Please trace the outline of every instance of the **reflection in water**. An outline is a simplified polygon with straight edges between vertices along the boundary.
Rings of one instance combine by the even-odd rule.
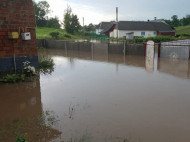
[[[106,53],[98,54],[86,52],[67,51],[67,56],[63,50],[47,50],[48,54],[52,56],[56,65],[55,69],[51,76],[42,75],[40,80],[41,84],[42,100],[44,108],[53,110],[59,117],[59,121],[56,128],[62,132],[61,136],[53,141],[58,142],[62,140],[67,141],[79,140],[94,142],[101,141],[124,142],[122,141],[136,142],[140,142],[144,141],[149,142],[169,142],[188,141],[190,138],[189,134],[190,132],[190,115],[189,111],[190,105],[190,93],[190,81],[183,78],[188,78],[188,76],[181,76],[180,73],[173,74],[174,76],[166,75],[171,73],[171,71],[167,71],[164,65],[168,63],[163,60],[158,60],[158,70],[153,71],[154,62],[149,63],[145,57],[125,56],[114,54],[105,55]],[[188,74],[189,70],[189,64],[184,63],[184,73]],[[174,64],[180,68],[181,63]],[[163,74],[160,69],[164,72],[168,74]],[[148,74],[151,70],[152,74]]]
[[[11,142],[14,141],[15,136],[14,132],[18,130],[23,133],[27,133],[29,138],[32,142],[41,141],[61,142],[59,141],[74,142],[141,142],[187,142],[190,138],[190,115],[189,111],[190,105],[190,98],[189,61],[185,61],[161,59],[152,61],[150,59],[138,56],[123,56],[118,54],[96,53],[101,51],[86,52],[55,50],[47,50],[47,54],[53,57],[55,64],[55,69],[48,75],[41,72],[40,79],[32,83],[25,83],[14,85],[0,85],[1,92],[0,99],[0,141],[6,140]],[[60,136],[57,130],[61,132]]]
[[[58,131],[51,128],[50,125],[45,125],[47,124],[42,122],[46,118],[50,118],[50,115],[42,115],[44,114],[42,108],[41,99],[40,86],[39,79],[37,79],[33,82],[31,82],[16,84],[11,84],[3,85],[5,84],[0,84],[0,91],[1,89],[0,98],[0,141],[3,142],[13,142],[17,139],[15,138],[23,135],[31,142],[44,141],[42,140],[48,141],[56,137],[59,133]],[[45,122],[49,122],[51,121],[47,121]],[[52,121],[50,122],[53,122],[53,118]]]
[[[119,69],[119,65],[125,65],[130,66],[143,68],[148,72],[152,73],[154,72],[155,62],[157,62],[157,70],[163,73],[171,74],[171,75],[182,78],[190,78],[190,61],[186,60],[177,60],[161,58],[158,59],[155,57],[151,58],[147,57],[145,58],[141,56],[119,55],[121,54],[108,54],[107,50],[101,50],[101,47],[100,50],[96,49],[98,51],[89,52],[71,51],[67,51],[67,55],[65,50],[47,50],[47,54],[51,56],[62,57],[68,57],[66,58],[70,61],[70,65],[74,68],[75,60],[80,59],[105,62],[116,64],[116,69],[114,70],[118,70]],[[154,59],[155,58],[156,58],[156,60]]]
[[[154,58],[150,58],[146,57],[146,71],[151,73],[154,72]]]
[[[161,58],[159,59],[158,60],[158,70],[161,72],[166,73],[177,77],[184,78],[188,78],[189,80],[190,76],[190,61],[186,60],[181,60],[171,59],[167,59]]]

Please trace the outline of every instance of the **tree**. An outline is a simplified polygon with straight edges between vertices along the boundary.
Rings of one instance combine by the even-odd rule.
[[[180,26],[180,22],[177,15],[174,15],[171,17],[172,21],[172,26],[175,27]]]
[[[172,23],[172,21],[170,20],[164,20],[168,25],[173,26]]]
[[[88,32],[94,32],[95,30],[95,24],[94,26],[91,22],[88,26],[84,26],[84,30]]]
[[[46,26],[47,22],[47,18],[48,20],[47,15],[48,15],[50,11],[49,9],[50,5],[49,6],[48,2],[44,1],[39,1],[38,3],[34,2],[33,1],[35,12],[35,17],[37,26]]]
[[[165,20],[166,23],[173,27],[183,26],[188,25],[190,25],[190,15],[186,15],[186,17],[181,18],[183,19],[178,19],[178,16],[176,15],[174,15],[170,18],[173,20]]]
[[[183,25],[189,25],[190,23],[190,15],[186,15],[185,19],[183,16]]]
[[[72,10],[70,6],[67,6],[67,9],[65,11],[63,25],[64,23],[64,27],[67,32],[72,34],[79,31],[80,25],[77,15],[74,15],[72,12]]]
[[[53,17],[55,18],[49,18],[51,19],[47,20],[47,24],[46,25],[47,27],[56,28],[60,28],[61,24],[60,26],[58,17]]]

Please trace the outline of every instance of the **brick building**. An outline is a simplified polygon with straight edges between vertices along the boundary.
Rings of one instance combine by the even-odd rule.
[[[15,69],[21,69],[24,61],[30,61],[32,66],[37,66],[38,64],[37,47],[36,43],[35,24],[35,20],[34,9],[32,0],[0,0],[0,72],[6,71],[10,71]]]

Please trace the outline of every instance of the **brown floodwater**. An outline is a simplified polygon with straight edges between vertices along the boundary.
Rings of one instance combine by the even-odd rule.
[[[95,53],[74,51],[54,50],[47,50],[42,53],[53,57],[55,64],[54,69],[41,72],[38,78],[32,82],[15,84],[0,84],[0,142],[13,142],[17,136],[23,134],[32,142],[42,141],[51,142],[146,142],[185,142],[190,141],[190,62],[183,60],[161,59],[149,59],[139,56],[127,56],[116,54],[109,54],[106,52],[99,52]]]

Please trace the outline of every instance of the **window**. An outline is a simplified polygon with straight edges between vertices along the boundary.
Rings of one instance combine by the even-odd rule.
[[[156,32],[152,33],[155,35],[158,33]]]
[[[145,32],[141,32],[141,36],[145,36]]]

